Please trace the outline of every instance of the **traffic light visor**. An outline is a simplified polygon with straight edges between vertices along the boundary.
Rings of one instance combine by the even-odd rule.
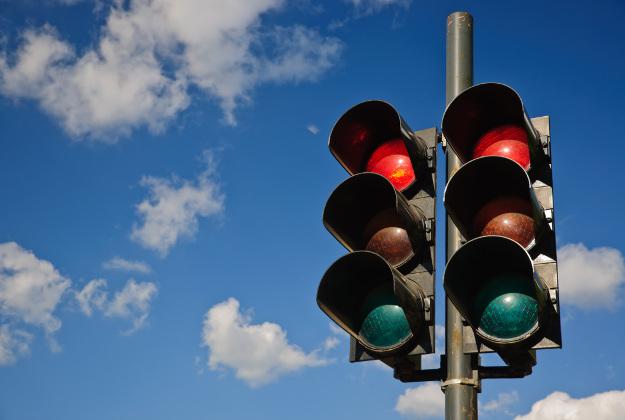
[[[397,191],[387,179],[379,174],[366,172],[355,175],[342,182],[329,197],[323,212],[323,224],[349,251],[368,250],[378,254],[397,269],[422,252],[425,244],[425,217],[422,212],[409,204],[403,195]]]
[[[384,101],[366,101],[355,106],[349,110],[337,121],[330,135],[329,144],[330,151],[344,168],[352,175],[362,172],[375,172],[387,178],[398,191],[403,191],[415,183],[427,165],[427,148],[422,140],[416,137],[394,107]]]
[[[457,96],[448,106],[443,117],[441,128],[447,142],[463,163],[467,163],[473,159],[485,156],[501,156],[509,158],[517,162],[527,171],[533,166],[531,162],[535,162],[541,157],[542,149],[539,136],[532,124],[525,110],[520,97],[513,89],[505,85],[496,83],[485,83],[468,88]]]
[[[479,337],[494,348],[508,346],[525,345],[538,337],[536,333],[542,327],[546,312],[544,309],[548,298],[548,289],[535,273],[531,257],[516,241],[500,236],[487,236],[475,239],[462,246],[452,257],[446,267],[443,280],[446,293],[456,308],[472,326]]]
[[[535,196],[529,177],[520,165],[508,158],[496,156],[487,156],[470,161],[453,174],[446,187],[444,194],[444,203],[450,217],[464,237],[468,240],[487,235],[505,236],[516,241],[529,251],[539,242],[547,226],[544,220],[544,212]]]
[[[320,308],[336,323],[369,350],[382,355],[391,354],[404,348],[412,343],[424,324],[424,295],[419,286],[405,279],[380,256],[368,251],[357,251],[339,258],[325,273],[320,283],[317,295],[317,302]]]

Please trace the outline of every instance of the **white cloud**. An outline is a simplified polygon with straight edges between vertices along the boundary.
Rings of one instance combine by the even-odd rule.
[[[325,341],[324,346],[324,348],[326,351],[330,350],[338,345],[341,341],[338,337],[328,337]]]
[[[32,252],[25,250],[15,243],[11,242],[0,244],[0,313],[5,316],[18,318],[24,322],[44,328],[48,333],[52,333],[59,329],[61,325],[60,321],[52,315],[63,294],[71,284],[70,280],[60,275],[51,263],[37,258]]]
[[[23,330],[10,329],[9,324],[5,324],[0,326],[0,365],[9,365],[15,363],[17,359],[17,356],[24,356],[30,353],[29,345],[33,335]]]
[[[403,416],[409,418],[422,419],[443,417],[445,413],[445,399],[439,382],[434,383],[428,383],[415,388],[407,389],[398,399],[395,409]]]
[[[620,250],[606,247],[596,248],[589,250],[582,243],[577,244],[567,244],[558,250],[558,264],[559,290],[561,301],[565,304],[573,305],[583,309],[612,309],[622,303],[622,289],[625,282],[625,263]]]
[[[137,283],[134,279],[130,279],[122,290],[115,293],[113,299],[108,299],[107,282],[103,279],[91,280],[81,291],[74,293],[82,311],[90,317],[94,309],[101,310],[106,317],[116,317],[130,320],[133,325],[131,329],[121,332],[126,336],[136,331],[144,326],[149,312],[151,302],[156,296],[158,292],[158,288],[154,283],[148,282]]]
[[[74,48],[51,26],[25,30],[18,50],[13,52],[0,51],[0,93],[13,98],[31,98],[37,100],[44,110],[58,119],[65,130],[74,137],[114,141],[120,136],[127,136],[136,127],[145,126],[157,134],[191,102],[188,88],[192,85],[198,87],[209,97],[220,103],[226,123],[235,124],[234,109],[243,102],[248,102],[255,87],[266,82],[296,82],[315,79],[335,64],[343,48],[339,39],[323,36],[315,30],[296,25],[288,27],[270,27],[263,25],[262,14],[281,9],[285,0],[130,0],[125,8],[122,1],[114,2],[95,46],[77,55]]]
[[[313,134],[318,134],[320,130],[319,129],[317,126],[311,124],[307,126],[307,130],[311,132]]]
[[[599,420],[617,420],[622,419],[625,411],[625,391],[608,391],[610,392],[599,393],[586,398],[575,399],[563,392],[554,392],[544,399],[537,402],[533,405],[529,414],[517,416],[514,420],[532,420],[536,419],[565,420],[584,420],[588,419]]]
[[[91,316],[94,309],[102,310],[107,302],[107,290],[106,292],[107,283],[105,279],[91,280],[80,292],[75,292],[75,297],[81,309],[87,316]]]
[[[170,249],[181,236],[191,237],[196,233],[198,225],[198,217],[218,216],[223,212],[225,197],[220,191],[220,187],[212,177],[215,171],[216,164],[213,153],[205,150],[204,157],[208,168],[192,181],[180,179],[176,176],[171,180],[149,176],[144,177],[141,181],[141,186],[148,188],[150,197],[142,202],[137,207],[137,212],[142,222],[141,226],[134,224],[131,238],[146,248],[158,251],[162,257],[166,256]]]
[[[306,354],[297,346],[289,343],[286,337],[286,332],[277,324],[266,322],[259,324],[251,324],[251,318],[239,311],[239,303],[235,298],[231,298],[226,301],[215,305],[205,314],[202,335],[202,344],[209,347],[209,356],[208,365],[211,370],[219,370],[226,366],[236,371],[236,377],[243,380],[251,387],[255,387],[269,383],[286,373],[297,371],[305,367],[309,367],[325,365],[328,361],[318,356],[316,351]]]
[[[0,364],[14,363],[16,355],[27,354],[31,335],[22,329],[13,328],[10,324],[21,323],[42,328],[48,337],[53,351],[59,348],[52,334],[61,328],[61,321],[57,318],[53,314],[63,295],[70,286],[71,281],[60,274],[50,262],[38,259],[31,251],[25,250],[14,242],[0,244],[0,314],[7,323],[0,327]]]
[[[103,263],[103,268],[107,269],[127,271],[145,273],[151,273],[151,268],[147,263],[139,261],[132,261],[126,260],[118,256],[116,256],[109,261]]]
[[[496,400],[492,400],[482,406],[483,411],[501,412],[508,415],[512,415],[509,410],[509,406],[519,401],[518,393],[515,391],[508,393],[499,393]]]
[[[349,3],[353,4],[356,9],[368,13],[378,12],[379,11],[386,6],[395,5],[403,7],[407,9],[412,1],[410,0],[343,0]]]

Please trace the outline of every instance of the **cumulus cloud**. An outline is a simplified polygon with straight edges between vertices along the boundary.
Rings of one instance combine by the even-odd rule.
[[[554,392],[544,399],[537,402],[533,405],[530,413],[515,417],[514,420],[536,420],[540,419],[561,420],[584,420],[588,419],[599,420],[615,420],[622,419],[625,411],[625,391],[608,391],[610,392],[599,393],[589,397],[585,398],[576,399],[563,392]]]
[[[32,252],[24,249],[14,242],[0,244],[0,316],[7,322],[0,327],[0,364],[14,363],[16,355],[27,354],[31,334],[20,328],[14,328],[14,324],[25,324],[43,329],[48,337],[53,350],[57,350],[58,346],[52,334],[61,328],[61,321],[53,315],[63,295],[70,286],[72,282],[60,274],[50,262],[38,259]]]
[[[157,134],[190,103],[189,87],[198,88],[221,105],[225,123],[236,124],[234,110],[242,103],[249,102],[252,91],[262,83],[313,81],[335,64],[342,50],[342,44],[338,39],[321,35],[318,31],[299,25],[270,27],[263,24],[262,15],[282,9],[285,0],[130,0],[126,2],[116,1],[111,4],[107,19],[93,48],[79,52],[50,25],[24,31],[17,51],[0,50],[0,93],[8,97],[35,99],[45,112],[57,118],[67,133],[74,137],[114,141],[140,126],[146,126]]]
[[[142,221],[140,225],[135,224],[130,238],[145,247],[159,252],[161,257],[165,257],[181,236],[191,237],[196,233],[198,226],[198,217],[220,216],[224,209],[225,196],[221,193],[219,184],[213,178],[216,166],[214,155],[211,151],[205,151],[203,156],[207,167],[195,180],[184,180],[174,176],[172,180],[148,176],[142,178],[140,185],[149,190],[149,198],[140,203],[137,207],[137,213]]]
[[[403,417],[419,419],[440,418],[444,417],[445,411],[445,399],[441,389],[440,383],[428,383],[415,388],[408,389],[399,397],[395,408]]]
[[[108,298],[107,282],[103,278],[90,281],[80,292],[75,292],[75,297],[81,309],[86,315],[91,316],[94,310],[99,310],[107,317],[116,317],[130,320],[133,324],[131,328],[121,333],[127,335],[132,333],[145,326],[147,317],[149,313],[150,304],[157,294],[158,288],[154,283],[148,282],[137,283],[134,279],[130,279],[121,291],[116,292],[112,299]]]
[[[118,256],[115,256],[110,260],[103,263],[103,268],[107,269],[116,270],[135,272],[146,273],[151,273],[151,268],[147,263],[139,261],[132,261],[126,260]]]
[[[558,250],[558,261],[559,291],[562,302],[573,305],[586,310],[597,309],[613,308],[622,303],[622,290],[625,283],[625,264],[623,256],[619,250],[606,247],[595,248],[590,250],[582,244],[567,244]]]
[[[286,337],[286,332],[277,324],[266,322],[259,324],[252,324],[250,316],[241,312],[239,303],[235,298],[231,298],[226,301],[218,304],[213,307],[205,314],[202,333],[202,345],[209,347],[209,356],[208,365],[211,370],[219,370],[225,367],[235,369],[236,377],[246,382],[251,387],[261,386],[274,381],[280,376],[287,373],[298,371],[306,367],[323,366],[329,361],[320,357],[317,350],[307,354],[297,346],[289,343]]]

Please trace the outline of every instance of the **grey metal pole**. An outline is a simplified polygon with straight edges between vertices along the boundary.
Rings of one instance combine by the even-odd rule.
[[[445,420],[478,420],[477,396],[479,384],[478,374],[472,369],[477,368],[477,358],[463,352],[463,332],[462,317],[450,301],[446,298],[446,338],[445,351],[447,363],[447,374],[442,386],[445,393]],[[447,19],[446,88],[446,101],[447,105],[460,93],[473,85],[473,18],[469,13],[457,12],[450,15]],[[461,234],[448,216],[446,222],[446,262],[461,245]],[[460,166],[460,160],[448,146],[446,151],[447,165],[447,181]],[[476,360],[472,367],[472,359]]]

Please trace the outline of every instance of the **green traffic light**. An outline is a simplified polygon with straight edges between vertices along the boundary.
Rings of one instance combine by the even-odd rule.
[[[477,294],[474,303],[474,315],[479,329],[489,336],[504,340],[519,337],[533,330],[538,322],[539,306],[535,289],[532,281],[521,275],[514,273],[506,273],[495,276],[482,287]]]
[[[389,285],[382,285],[371,290],[364,299],[361,309],[361,316],[363,320],[359,334],[361,340],[372,347],[384,350],[393,348],[406,342],[412,335],[408,321],[403,310],[399,305],[391,286]]]

